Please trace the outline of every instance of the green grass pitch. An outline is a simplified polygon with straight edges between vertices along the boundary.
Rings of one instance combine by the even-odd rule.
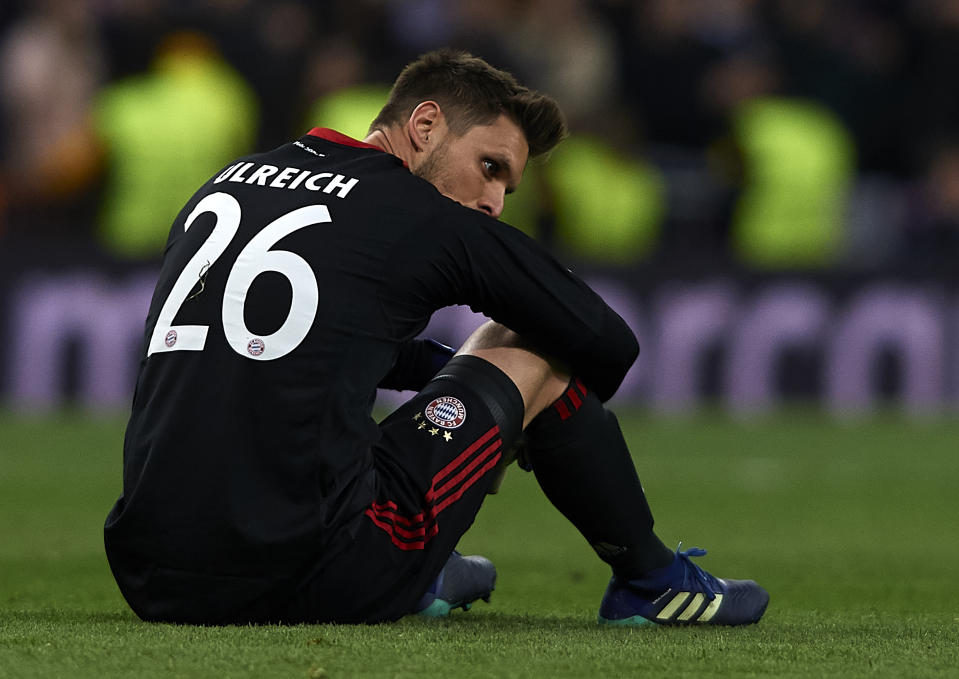
[[[440,622],[409,618],[392,625],[198,628],[142,623],[126,608],[110,576],[101,545],[101,523],[119,489],[122,420],[62,415],[35,420],[0,414],[0,677],[257,677],[671,677],[959,677],[959,420],[912,423],[891,416],[849,424],[795,412],[747,424],[709,415],[669,421],[635,413],[620,416],[665,541],[710,549],[699,563],[719,576],[755,578],[771,592],[771,605],[760,625],[735,629],[599,628],[594,617],[609,574],[585,543],[540,494],[532,476],[512,469],[500,494],[489,498],[461,550],[487,554],[497,564],[500,579],[492,601]]]

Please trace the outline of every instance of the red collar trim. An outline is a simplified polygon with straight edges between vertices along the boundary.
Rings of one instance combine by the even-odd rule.
[[[308,132],[308,135],[320,138],[335,143],[351,147],[373,149],[378,151],[385,152],[382,148],[349,137],[329,128],[325,128],[315,127]]]

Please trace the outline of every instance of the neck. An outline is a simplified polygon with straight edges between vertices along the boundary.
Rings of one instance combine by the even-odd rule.
[[[377,128],[372,131],[363,141],[368,144],[374,145],[381,149],[394,155],[397,155],[394,148],[389,132],[380,128]]]
[[[403,143],[403,139],[394,128],[376,128],[363,140],[366,144],[370,144],[396,156],[408,164],[411,159],[406,147]]]

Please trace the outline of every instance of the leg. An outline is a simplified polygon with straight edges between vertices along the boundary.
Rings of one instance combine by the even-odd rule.
[[[694,549],[673,555],[653,532],[653,518],[617,420],[582,383],[569,377],[536,353],[524,348],[521,339],[502,326],[488,325],[480,329],[461,350],[493,362],[515,382],[522,393],[526,409],[524,421],[530,463],[547,497],[581,532],[601,558],[612,566],[614,574],[600,607],[599,622],[618,625],[665,624],[706,624],[737,625],[753,623],[761,619],[769,600],[768,593],[751,580],[716,579],[691,562],[689,557],[705,555],[705,550]]]
[[[600,556],[621,576],[631,578],[670,563],[674,557],[653,532],[653,518],[615,415],[605,409],[596,396],[547,359],[525,347],[521,337],[498,323],[487,323],[475,332],[458,352],[479,357],[497,366],[513,380],[523,397],[529,457],[538,481],[549,499],[582,533]]]
[[[523,430],[527,427],[532,419],[562,395],[566,388],[570,377],[547,359],[528,348],[518,334],[495,322],[488,322],[475,331],[458,351],[457,355],[472,355],[492,363],[510,378],[520,392],[524,406]]]
[[[654,520],[629,450],[616,417],[579,380],[574,380],[556,405],[540,414],[526,430],[527,457],[538,482],[551,502],[577,527],[600,558],[611,566],[618,576],[630,579],[671,563],[673,554],[654,533]]]
[[[496,367],[476,357],[462,356],[455,358],[416,395],[379,423],[380,437],[370,450],[370,468],[341,492],[351,496],[348,511],[337,509],[348,504],[340,499],[329,509],[342,512],[329,518],[337,528],[324,545],[323,558],[298,591],[284,620],[290,622],[369,623],[390,620],[430,607],[431,601],[423,602],[424,594],[437,595],[452,607],[489,595],[495,574],[490,563],[488,567],[450,556],[463,533],[471,526],[493,480],[504,452],[522,431],[523,399],[511,380]],[[452,563],[453,577],[437,577]],[[464,567],[469,580],[461,587]]]
[[[554,396],[543,392],[553,383],[548,363],[519,347],[505,345],[519,338],[493,323],[480,328],[468,344],[471,350],[460,352],[414,397],[388,416],[380,425],[380,439],[373,448],[369,481],[364,480],[358,512],[347,519],[346,528],[328,545],[330,563],[299,592],[288,621],[372,622],[395,619],[416,611],[444,614],[452,607],[489,595],[495,573],[490,564],[451,555],[460,537],[472,523],[503,459],[504,452],[513,446],[530,417],[529,408],[543,409]],[[361,560],[339,558],[335,555],[364,555]],[[555,379],[554,392],[562,392],[562,378]],[[441,598],[442,606],[432,605]]]

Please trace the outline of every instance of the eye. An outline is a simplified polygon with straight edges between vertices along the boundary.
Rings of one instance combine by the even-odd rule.
[[[500,167],[499,164],[495,161],[487,158],[482,161],[483,166],[486,172],[490,175],[496,175],[498,172]]]

